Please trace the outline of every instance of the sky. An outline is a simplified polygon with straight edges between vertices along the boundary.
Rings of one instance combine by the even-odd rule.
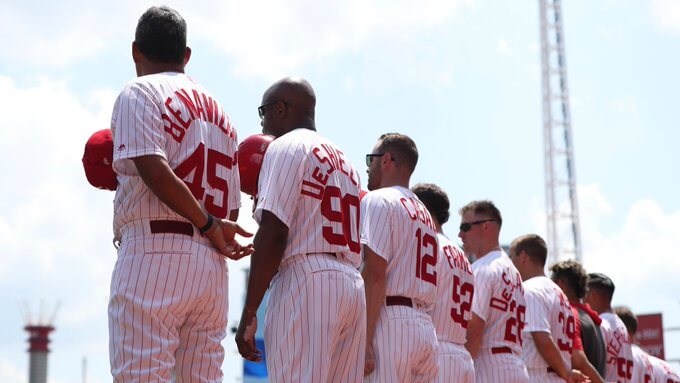
[[[474,199],[489,198],[498,205],[505,219],[500,239],[504,244],[525,233],[545,234],[538,0],[428,0],[248,1],[167,1],[187,19],[192,57],[186,71],[219,99],[242,139],[261,130],[256,109],[270,83],[290,74],[306,77],[317,91],[317,130],[343,148],[366,182],[362,159],[383,132],[407,133],[417,144],[421,155],[412,182],[436,182],[450,194],[453,215],[443,230],[455,238],[459,221],[456,209]],[[81,160],[84,144],[91,133],[109,127],[114,99],[125,83],[135,76],[130,50],[137,19],[150,4],[129,0],[110,2],[67,0],[61,2],[0,0],[0,163],[4,180],[0,199],[0,382],[27,383],[28,361],[25,322],[19,307],[28,307],[33,322],[50,317],[56,305],[48,381],[52,383],[81,382],[83,359],[87,359],[86,382],[109,382],[107,312],[110,277],[117,253],[112,245],[112,192],[94,189],[85,180]],[[636,313],[663,313],[665,327],[680,327],[680,151],[675,147],[680,140],[677,91],[680,87],[680,2],[669,0],[604,0],[563,2],[564,25],[584,263],[588,271],[607,273],[617,285],[613,303],[629,305]],[[230,262],[230,324],[237,325],[243,297],[244,273],[249,261]],[[225,382],[238,381],[242,364],[230,334],[225,340]],[[666,357],[680,359],[680,333],[666,333]],[[245,197],[240,221],[254,231],[249,200]]]

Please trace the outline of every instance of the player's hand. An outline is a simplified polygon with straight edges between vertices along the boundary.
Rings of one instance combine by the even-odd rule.
[[[570,374],[569,378],[568,383],[579,383],[583,382],[586,383],[590,383],[591,381],[588,376],[587,376],[580,371],[576,369],[573,369]]]
[[[364,377],[368,376],[369,375],[375,370],[376,366],[375,356],[375,352],[373,348],[374,347],[367,347],[366,350],[365,358],[364,373]]]
[[[257,328],[257,319],[255,315],[249,316],[243,313],[235,338],[239,352],[242,357],[250,361],[257,362],[261,361],[261,352],[256,347],[254,338]]]
[[[251,237],[253,233],[250,233],[245,230],[236,223],[225,219],[215,219],[212,226],[204,235],[211,240],[214,247],[222,254],[231,259],[237,260],[253,253],[253,249],[252,244],[245,246],[240,245],[235,239],[235,235],[238,234],[244,237]]]

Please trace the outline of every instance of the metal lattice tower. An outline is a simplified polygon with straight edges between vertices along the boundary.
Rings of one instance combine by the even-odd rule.
[[[548,258],[547,265],[563,260],[573,258],[581,262],[582,255],[575,169],[565,54],[561,0],[539,0],[540,10],[543,117],[546,203]]]

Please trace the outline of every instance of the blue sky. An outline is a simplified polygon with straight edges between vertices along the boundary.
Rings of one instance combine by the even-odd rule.
[[[262,1],[168,1],[187,18],[193,55],[186,72],[204,84],[220,100],[242,138],[260,131],[256,109],[268,84],[289,74],[307,77],[318,93],[317,122],[319,131],[340,145],[363,174],[363,158],[382,132],[397,131],[413,136],[422,155],[413,182],[435,182],[446,189],[455,208],[480,197],[494,199],[504,215],[503,243],[528,232],[545,233],[538,13],[538,1],[429,0]],[[0,157],[4,178],[0,201],[0,376],[0,382],[27,382],[26,336],[16,302],[26,300],[37,313],[39,302],[60,303],[50,360],[50,383],[80,381],[82,357],[88,357],[88,382],[109,382],[106,319],[108,289],[115,253],[110,243],[113,193],[95,190],[86,183],[80,162],[84,142],[92,132],[108,127],[114,99],[124,83],[135,75],[129,51],[137,18],[150,5],[133,2],[0,2],[0,115]],[[663,312],[665,326],[680,326],[680,253],[680,180],[678,176],[680,130],[677,91],[680,87],[680,3],[672,0],[604,0],[595,2],[565,2],[563,11],[585,264],[589,271],[607,272],[617,284],[614,304],[627,304],[638,313]],[[230,318],[235,324],[240,312],[245,261],[230,264]],[[233,381],[241,366],[231,338],[226,338],[225,382]],[[667,357],[680,358],[680,334],[666,334]],[[453,237],[459,220],[456,214],[444,229]],[[256,228],[244,209],[242,223]]]

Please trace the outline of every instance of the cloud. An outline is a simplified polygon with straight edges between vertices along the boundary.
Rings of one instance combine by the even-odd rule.
[[[447,22],[464,6],[471,4],[472,0],[408,0],[382,1],[348,0],[344,2],[312,2],[304,0],[226,1],[209,0],[200,2],[180,1],[174,6],[187,19],[190,45],[199,42],[207,43],[231,58],[233,64],[230,70],[239,75],[260,76],[270,79],[295,72],[305,65],[321,62],[337,55],[357,52],[362,45],[383,42],[406,42]],[[125,0],[109,6],[94,6],[84,1],[68,1],[64,3],[48,5],[40,12],[22,3],[0,3],[0,34],[14,37],[0,42],[6,60],[20,64],[27,63],[42,67],[64,67],[73,62],[94,56],[109,48],[111,40],[127,36],[132,41],[135,23],[143,10],[135,1]]]
[[[672,323],[680,321],[680,306],[675,292],[680,290],[680,281],[677,277],[677,271],[680,267],[680,260],[674,250],[680,247],[680,211],[667,212],[655,201],[647,199],[639,200],[629,207],[624,219],[605,231],[601,224],[613,210],[606,198],[595,184],[579,188],[579,197],[581,204],[581,230],[583,234],[584,265],[589,272],[602,272],[610,276],[617,286],[614,303],[627,305],[637,312],[663,312],[667,315],[666,320]]]
[[[670,32],[676,33],[680,32],[680,2],[673,0],[651,0],[650,5],[650,9],[652,17],[656,25],[660,30]]]
[[[27,380],[25,371],[21,371],[14,365],[8,361],[4,359],[0,359],[0,381],[7,383],[23,383]]]

